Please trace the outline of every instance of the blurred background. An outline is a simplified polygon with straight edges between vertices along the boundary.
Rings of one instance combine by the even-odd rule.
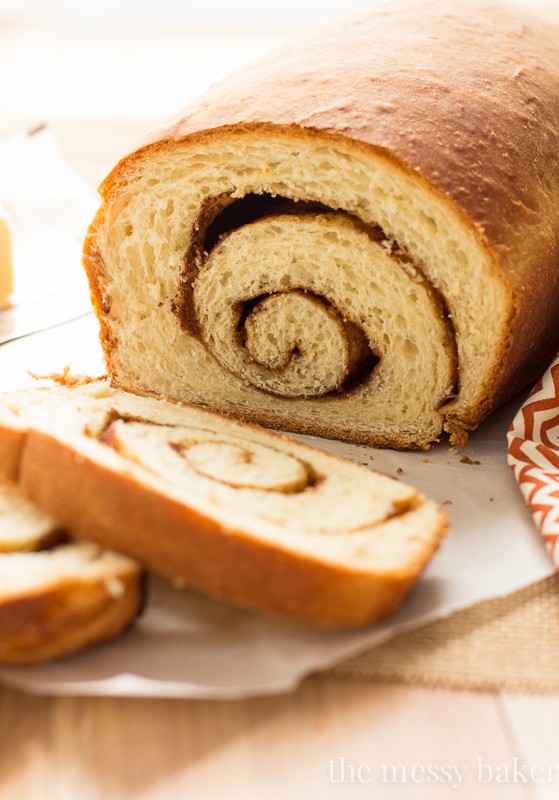
[[[0,0],[0,135],[45,122],[58,134],[65,154],[91,184],[96,185],[128,145],[160,119],[177,111],[223,75],[252,61],[309,27],[335,18],[365,4],[367,0],[283,0],[277,4],[250,0],[234,3],[223,0],[96,0],[90,4],[68,0]]]
[[[137,27],[159,25],[194,24],[205,25],[215,23],[225,25],[295,25],[331,15],[363,4],[363,0],[323,0],[319,3],[308,0],[284,0],[280,3],[268,3],[261,0],[243,0],[237,3],[224,0],[207,0],[203,2],[168,0],[103,0],[88,4],[67,0],[2,0],[0,6],[5,14],[20,18],[44,15],[75,24],[110,26],[122,24],[128,27]]]

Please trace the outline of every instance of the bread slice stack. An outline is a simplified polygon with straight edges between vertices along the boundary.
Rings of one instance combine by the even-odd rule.
[[[106,379],[80,385],[30,389],[4,395],[0,405],[0,479],[18,483],[27,498],[79,537],[128,555],[163,575],[242,606],[328,626],[366,625],[387,615],[399,605],[436,550],[446,530],[448,521],[435,505],[410,486],[276,434],[194,407],[137,395],[113,388]]]
[[[61,527],[27,500],[16,485],[0,485],[0,664],[30,664],[66,656],[118,635],[133,623],[143,604],[143,580],[141,568],[130,558],[105,550],[91,543],[69,541]]]

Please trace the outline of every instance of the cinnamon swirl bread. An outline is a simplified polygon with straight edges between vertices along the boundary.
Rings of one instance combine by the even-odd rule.
[[[436,550],[447,526],[446,517],[411,486],[256,427],[239,423],[204,410],[112,389],[106,380],[80,386],[32,389],[9,394],[0,399],[0,444],[12,449],[13,457],[0,462],[9,466],[27,496],[75,534],[133,557],[157,572],[241,605],[325,625],[361,625],[380,619],[397,607]]]
[[[397,0],[377,5],[366,15],[326,28],[218,84],[173,121],[120,161],[101,186],[103,203],[87,237],[84,257],[110,374],[122,386],[208,406],[275,427],[379,445],[426,448],[446,430],[459,443],[493,409],[539,373],[559,345],[559,14],[553,4],[522,6],[482,0]]]

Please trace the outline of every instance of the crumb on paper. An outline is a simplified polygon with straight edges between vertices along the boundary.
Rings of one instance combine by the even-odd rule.
[[[70,387],[80,386],[90,384],[100,379],[78,374],[72,375],[70,365],[66,365],[61,372],[55,372],[44,374],[38,374],[28,369],[28,373],[34,380],[51,380],[60,385]]]
[[[421,463],[432,463],[429,458],[426,457],[421,460]]]
[[[403,474],[404,470],[400,467],[398,467],[396,471],[397,474],[399,475]]]
[[[482,463],[478,460],[473,460],[468,457],[468,456],[464,455],[460,460],[460,464],[461,463],[472,465],[479,465]]]
[[[489,502],[493,502],[494,500],[494,498],[493,497],[489,497]]]

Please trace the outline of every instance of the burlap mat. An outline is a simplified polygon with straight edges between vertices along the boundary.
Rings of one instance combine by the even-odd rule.
[[[549,693],[559,691],[559,574],[507,597],[485,602],[419,629],[398,636],[380,647],[343,663],[332,672],[336,675],[446,687],[488,690]]]

